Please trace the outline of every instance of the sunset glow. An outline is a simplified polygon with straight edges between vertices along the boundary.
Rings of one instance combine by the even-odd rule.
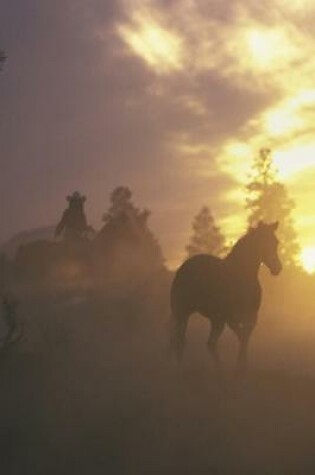
[[[315,139],[314,142],[298,144],[298,143],[291,146],[290,148],[276,151],[274,155],[274,161],[280,176],[284,180],[288,180],[294,182],[299,174],[299,179],[301,179],[301,174],[309,172],[315,169]]]
[[[181,58],[182,54],[180,41],[178,37],[163,27],[147,14],[136,13],[133,17],[133,22],[134,26],[119,26],[118,32],[126,42],[134,51],[137,54],[144,59],[149,66],[153,67],[156,71],[161,73],[176,70],[181,67]]]
[[[277,68],[293,56],[294,56],[295,52],[291,42],[284,32],[276,28],[264,28],[259,29],[251,29],[246,34],[246,40],[251,57],[252,60],[257,69],[269,69]]]
[[[307,272],[311,274],[315,272],[315,247],[307,247],[302,250],[301,255],[301,262],[303,267]]]

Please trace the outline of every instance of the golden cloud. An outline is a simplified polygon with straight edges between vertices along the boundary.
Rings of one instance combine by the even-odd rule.
[[[147,9],[142,9],[132,12],[128,25],[118,25],[118,33],[130,48],[145,61],[147,65],[159,73],[166,73],[178,70],[183,67],[183,52],[180,38],[177,34],[166,29],[156,17],[157,14]]]

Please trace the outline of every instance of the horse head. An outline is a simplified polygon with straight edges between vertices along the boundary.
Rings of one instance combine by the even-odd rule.
[[[272,275],[278,275],[282,269],[282,265],[280,259],[278,255],[278,246],[279,242],[275,234],[278,227],[278,222],[268,224],[260,222],[255,230],[255,233],[258,239],[259,245],[259,250],[261,262],[267,266],[270,271]]]

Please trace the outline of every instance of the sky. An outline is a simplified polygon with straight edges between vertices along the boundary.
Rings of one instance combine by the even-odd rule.
[[[233,240],[245,230],[244,186],[248,179],[253,156],[263,147],[271,147],[279,174],[296,204],[294,218],[302,247],[315,247],[315,215],[313,211],[315,172],[315,47],[314,37],[315,3],[310,0],[237,1],[221,0],[54,0],[1,0],[0,47],[6,51],[8,58],[0,75],[0,151],[1,169],[0,210],[1,218],[0,241],[4,241],[17,231],[57,223],[66,204],[65,196],[77,189],[87,196],[86,210],[89,222],[99,229],[113,187],[120,185],[130,186],[136,205],[152,210],[151,227],[158,237],[171,267],[181,259],[191,232],[192,219],[202,206],[208,205],[228,238]]]

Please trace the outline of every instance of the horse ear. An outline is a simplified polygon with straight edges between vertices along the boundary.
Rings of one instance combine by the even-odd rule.
[[[279,221],[277,221],[273,223],[270,225],[270,228],[274,231],[276,231],[277,230],[279,225]]]

